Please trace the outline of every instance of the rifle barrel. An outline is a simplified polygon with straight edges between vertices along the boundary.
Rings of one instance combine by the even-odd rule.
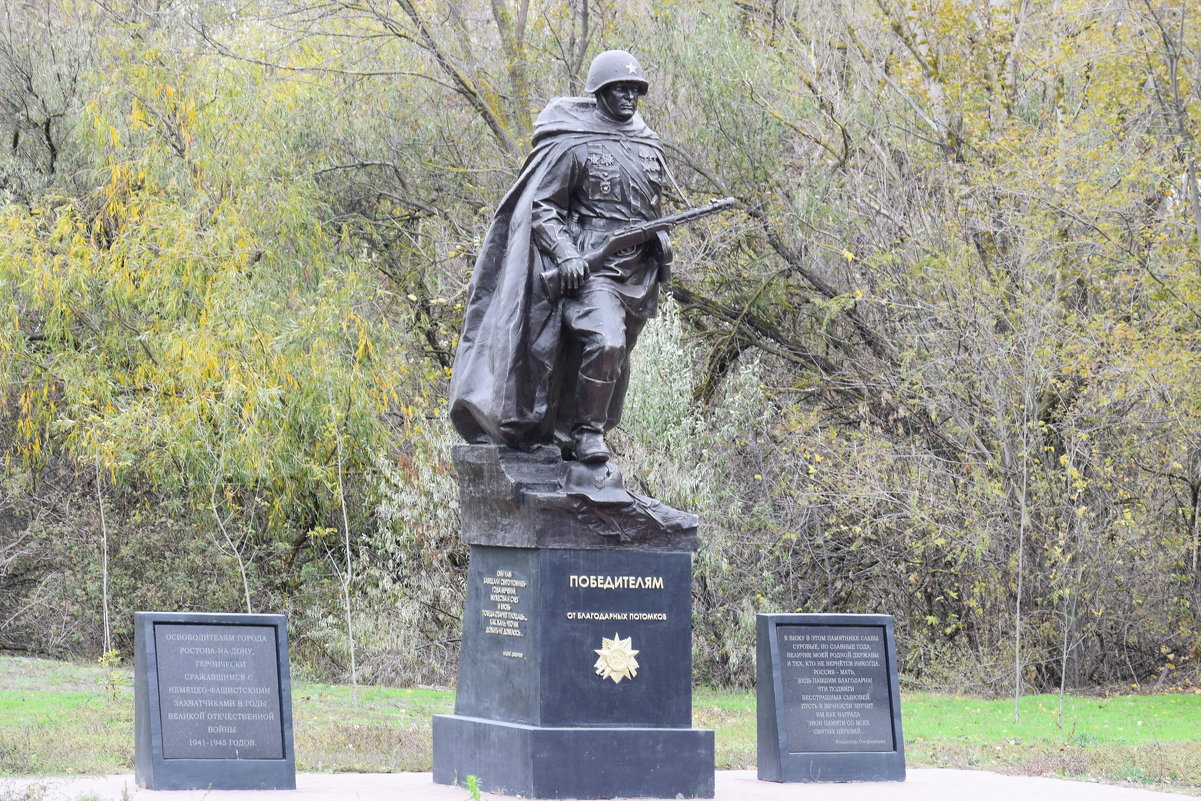
[[[688,209],[660,219],[670,221],[672,225],[683,223],[719,212],[733,206],[736,202],[734,198],[728,197],[701,206]]]

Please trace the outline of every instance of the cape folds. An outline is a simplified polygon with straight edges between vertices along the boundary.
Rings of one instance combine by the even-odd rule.
[[[490,442],[522,449],[554,442],[561,357],[561,304],[549,299],[538,275],[556,267],[533,243],[530,226],[533,195],[549,171],[573,147],[599,138],[622,139],[659,148],[659,139],[638,114],[623,124],[600,115],[592,98],[556,98],[551,100],[535,122],[533,149],[515,183],[499,205],[476,261],[451,381],[450,419],[460,435],[473,444]]]

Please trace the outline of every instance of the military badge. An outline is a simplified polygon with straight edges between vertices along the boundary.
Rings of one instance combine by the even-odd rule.
[[[601,149],[591,150],[590,148],[587,160],[588,164],[593,166],[606,167],[614,166],[616,162],[612,154],[606,150]]]
[[[642,166],[645,172],[654,173],[658,173],[661,169],[660,160],[658,154],[654,149],[645,146],[641,146],[638,151],[638,155],[641,161]]]

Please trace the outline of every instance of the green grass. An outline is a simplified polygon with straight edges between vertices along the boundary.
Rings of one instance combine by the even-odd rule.
[[[1012,699],[987,700],[918,692],[902,692],[902,714],[908,766],[988,770],[1138,785],[1201,794],[1201,690],[1188,693],[1094,697],[1065,696],[1061,720],[1058,695],[1035,695],[1023,697],[1017,723]],[[754,693],[701,689],[694,694],[695,725],[714,729],[718,767],[749,768],[756,762]]]
[[[912,706],[906,705],[903,723],[907,739],[935,739],[951,737],[964,742],[981,743],[1009,740],[1033,743],[1079,745],[1097,744],[1132,745],[1147,743],[1195,742],[1201,739],[1201,693],[1186,694],[1097,697],[1065,697],[1061,719],[1059,697],[1052,695],[1033,695],[1022,698],[1018,723],[1014,719],[1013,699],[987,700],[916,694]]]
[[[922,694],[906,694],[903,709],[907,755],[910,765],[990,769],[996,771],[1134,784],[1192,793],[1201,792],[1201,692],[1099,697],[1064,697],[1062,715],[1058,695],[1036,695],[1023,697],[1016,722],[1012,699],[990,700]]]
[[[385,772],[430,770],[432,748],[430,723],[431,715],[453,711],[454,693],[443,690],[358,687],[356,703],[352,687],[297,682],[293,684],[293,717],[298,770],[314,772]]]
[[[126,772],[133,767],[133,710],[132,671],[25,658],[0,658],[0,775],[42,776]],[[357,703],[351,687],[293,682],[293,718],[298,770],[314,772],[383,772],[429,770],[431,755],[430,716],[453,709],[453,693],[448,691],[359,687]]]
[[[693,723],[695,727],[715,730],[715,758],[719,769],[750,769],[756,766],[756,710],[754,692],[698,688],[694,691],[693,706]]]
[[[1095,780],[1201,793],[1201,691],[1155,695],[1065,698],[1061,721],[1058,696],[1041,695],[1024,697],[1018,722],[1013,721],[1013,700],[992,700],[913,692],[903,693],[902,713],[909,767],[950,767]],[[131,671],[42,660],[0,657],[0,775],[41,776],[129,772],[133,763],[133,712]],[[356,771],[384,772],[430,770],[430,717],[453,709],[453,693],[444,690],[359,687],[356,701],[351,687],[293,682],[293,712],[298,770],[323,772]],[[701,688],[694,694],[694,726],[714,729],[718,769],[753,769],[756,759],[755,693]]]

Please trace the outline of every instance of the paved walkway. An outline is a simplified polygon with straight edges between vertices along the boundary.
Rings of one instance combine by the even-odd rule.
[[[786,784],[757,781],[755,771],[717,771],[715,801],[795,801],[800,798],[827,801],[1054,801],[1164,801],[1183,798],[1179,795],[1127,787],[1035,777],[1011,776],[979,771],[932,769],[910,769],[904,783]],[[396,774],[299,774],[296,791],[151,791],[137,788],[131,775],[97,777],[34,779],[0,778],[0,799],[39,801],[281,801],[468,801],[465,789],[433,784],[430,773],[400,773]],[[31,784],[44,788],[45,793],[21,795]],[[511,797],[484,792],[483,799],[502,801]]]

